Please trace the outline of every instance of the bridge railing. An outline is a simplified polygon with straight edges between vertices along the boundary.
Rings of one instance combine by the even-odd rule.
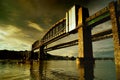
[[[36,40],[32,45],[32,50],[38,49],[40,47],[41,43],[39,40]]]
[[[57,40],[69,35],[70,34],[72,33],[68,32],[67,34],[66,29],[66,20],[68,20],[64,18],[62,19],[53,25],[47,32],[43,37],[41,40],[41,43],[45,45],[46,45]],[[111,19],[110,18],[109,6],[106,6],[106,7],[100,10],[94,14],[88,17],[85,21],[85,23],[86,27],[90,27],[91,29],[97,25],[98,25],[107,21]],[[108,30],[105,31],[105,32],[98,34],[93,34],[94,38],[93,37],[93,41],[100,40],[104,38],[108,38],[112,36],[112,29]],[[75,25],[77,25],[75,29],[76,29],[76,32],[77,30],[80,26],[78,28],[78,24]],[[120,10],[116,11],[119,13],[120,13]],[[102,38],[101,36],[102,34]]]
[[[65,31],[66,27],[65,28],[66,24],[66,19],[64,18],[62,19],[52,26],[49,30],[48,32],[47,30],[47,32],[41,40],[43,43],[44,43],[62,34],[65,33],[66,29]]]
[[[64,38],[66,34],[67,36],[66,30],[66,26],[67,28],[66,23],[66,19],[65,18],[61,20],[54,24],[47,32],[43,37],[41,40],[41,41],[43,44],[47,43],[51,41],[51,42],[56,41],[54,39],[58,37],[61,37],[61,34],[64,34]],[[89,16],[85,21],[85,22],[87,26],[87,27],[91,27],[92,28],[97,25],[109,20],[110,20],[110,17],[109,10],[108,6],[100,10],[93,15]],[[76,25],[76,27],[73,31],[76,30],[76,33],[78,28]],[[68,32],[68,36],[69,34],[71,32]],[[75,24],[77,25],[78,25],[79,24]]]

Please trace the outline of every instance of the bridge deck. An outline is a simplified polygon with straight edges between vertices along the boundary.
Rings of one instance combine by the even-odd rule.
[[[82,25],[78,27],[78,25],[75,30],[74,28],[74,30],[70,32],[66,32],[66,19],[64,18],[62,19],[53,25],[47,32],[43,37],[40,42],[41,42],[39,45],[39,46],[42,45],[46,46],[47,45],[51,43],[67,36],[71,34],[76,33],[78,32],[78,28],[84,26]],[[95,27],[95,26],[107,21],[111,19],[110,18],[109,6],[106,6],[106,7],[100,10],[94,14],[88,17],[85,21],[85,23],[86,27],[90,27],[91,29]],[[110,30],[103,31],[99,33],[93,34],[92,37],[92,41],[97,41],[103,39],[112,37],[112,29],[108,29]],[[58,45],[51,47],[52,48],[56,47],[57,46],[58,48],[62,48],[59,46],[68,47],[66,46],[71,46],[72,43],[74,45],[75,42],[75,45],[77,40],[74,41],[70,42],[69,41],[66,45],[66,43]],[[116,12],[119,14],[118,16],[120,16],[119,12],[120,14],[120,10]],[[34,49],[40,48],[38,46],[38,44],[36,48],[34,45],[35,48]],[[67,44],[71,43],[70,44],[70,45]]]
[[[67,36],[72,33],[77,33],[77,29],[80,27],[76,27],[76,29],[75,29],[71,32],[66,33],[65,30],[66,29],[65,26],[66,26],[64,22],[67,20],[64,18],[63,19],[59,21],[50,28],[49,30],[42,39],[43,44],[46,45],[51,43],[62,38]],[[100,24],[106,21],[110,20],[110,16],[108,7],[106,7],[97,12],[93,15],[89,17],[85,20],[87,22],[85,22],[87,26],[87,27],[91,27],[92,28],[99,24]],[[62,23],[62,27],[63,26],[61,30],[57,30],[57,26],[58,28],[60,24],[61,25]],[[53,34],[53,32],[55,32],[54,35],[53,35],[49,35],[52,33]]]
[[[93,35],[92,36],[92,41],[96,41],[105,39],[113,37],[112,36],[112,30],[110,29],[108,30],[107,30],[97,33]],[[63,48],[72,46],[77,45],[78,45],[78,39],[68,42],[55,45],[46,49],[45,50],[45,51],[49,51]]]

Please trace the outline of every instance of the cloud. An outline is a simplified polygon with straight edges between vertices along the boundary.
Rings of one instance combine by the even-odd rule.
[[[31,48],[31,43],[32,41],[29,37],[28,39],[29,35],[25,34],[22,29],[18,28],[17,26],[11,25],[0,25],[0,46],[1,44],[0,49],[16,50],[30,50]]]
[[[2,25],[1,27],[0,25],[1,30],[0,31],[1,36],[8,37],[16,34],[17,33],[21,32],[21,28],[20,30],[18,27],[11,25]]]
[[[0,45],[0,49],[4,49],[13,50],[30,50],[31,46],[31,45],[19,39],[11,37],[11,38],[5,40],[1,42],[0,43],[1,47]]]
[[[5,35],[7,35],[9,34],[4,31],[0,30],[0,40],[4,40],[5,39]]]
[[[76,3],[78,4],[85,3],[82,5],[87,4],[88,4],[87,8],[89,8],[90,14],[90,15],[107,5],[108,1],[109,2],[113,0],[105,0],[105,2],[101,2],[101,0],[96,1],[88,0],[51,0],[52,1],[48,0],[0,0],[0,38],[0,49],[14,49],[19,50],[26,49],[30,49],[31,44],[35,41],[41,38],[51,25],[55,23],[60,19],[65,17],[65,12],[70,9],[71,6]],[[107,30],[109,26],[109,21],[107,24],[101,25],[100,25],[94,29],[93,33],[95,33],[99,31],[107,28]],[[71,54],[75,52],[75,53],[78,52],[77,48],[73,48],[73,51],[72,48],[67,48],[71,50],[71,51],[66,52],[67,54],[71,53]],[[67,38],[62,40],[55,43],[53,44],[61,43],[64,41],[75,38],[75,36],[71,36],[71,38],[67,39]],[[62,50],[64,51],[59,51],[55,53],[57,53],[67,51],[67,49]],[[111,43],[107,44],[110,45]],[[28,21],[27,23],[25,22]],[[105,43],[100,43],[103,44]],[[98,50],[97,48],[96,50]],[[95,7],[96,6],[98,7]],[[99,27],[100,26],[102,27]]]
[[[32,21],[28,21],[28,26],[37,30],[41,32],[45,31],[44,30],[43,28],[36,23],[30,22]]]

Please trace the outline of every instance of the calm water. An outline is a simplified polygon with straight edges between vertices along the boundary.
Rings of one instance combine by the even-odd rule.
[[[60,60],[53,60],[49,61],[39,62],[35,61],[30,65],[29,63],[23,64],[19,64],[15,61],[6,62],[0,61],[0,80],[116,80],[116,74],[114,61],[110,60],[97,60],[96,59],[95,64],[91,64],[81,65],[76,63],[78,62],[74,61]]]

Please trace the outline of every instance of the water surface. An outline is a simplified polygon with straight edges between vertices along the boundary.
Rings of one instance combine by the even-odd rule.
[[[89,64],[89,63],[84,65],[76,64],[78,63],[74,60],[75,61],[63,60],[49,60],[51,61],[46,61],[40,62],[34,61],[31,65],[30,63],[22,64],[15,61],[10,61],[4,62],[6,61],[0,61],[0,80],[116,80],[116,72],[115,65],[113,60],[97,60],[96,59],[95,64]]]

